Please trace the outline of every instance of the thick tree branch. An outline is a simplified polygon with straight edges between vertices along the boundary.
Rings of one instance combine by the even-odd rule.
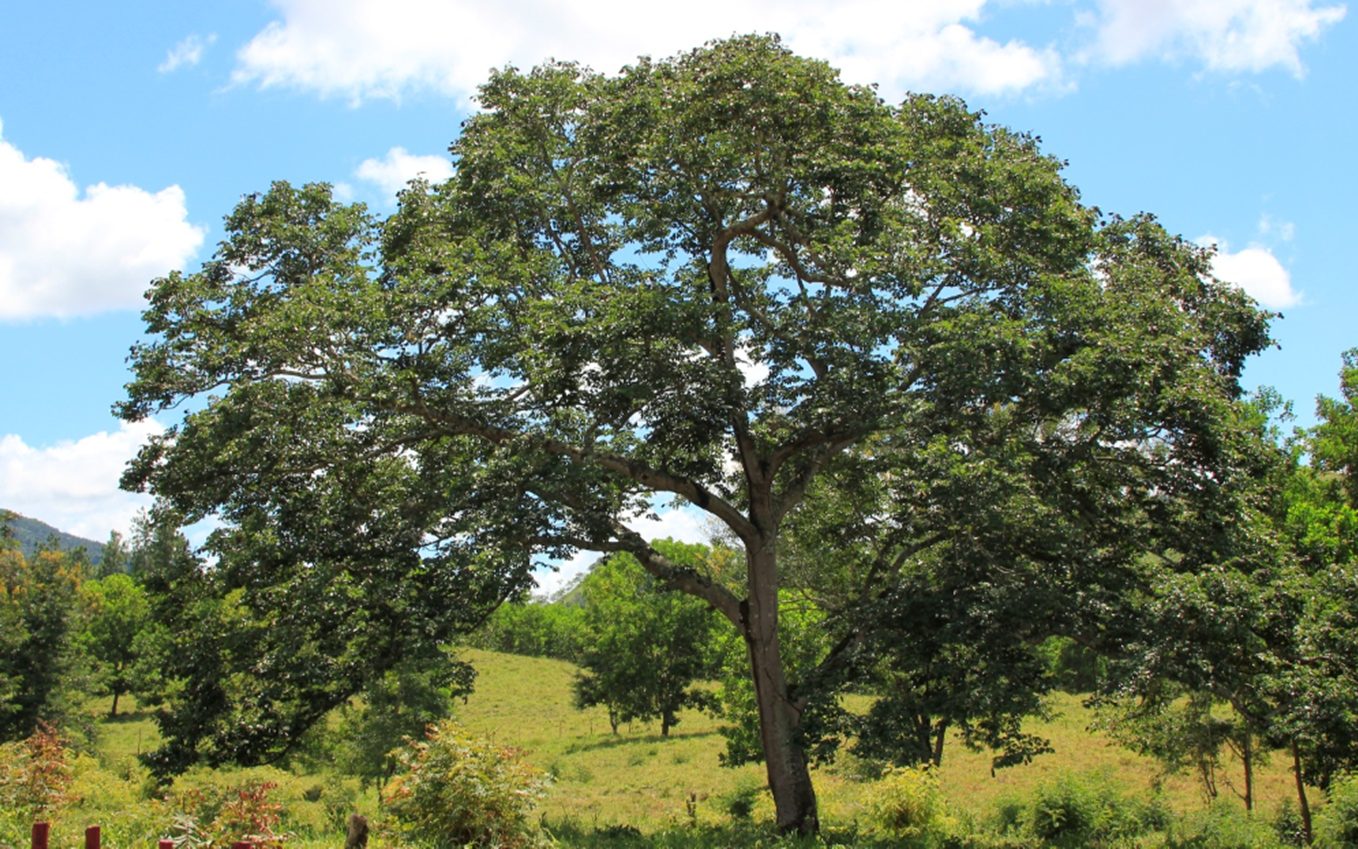
[[[577,463],[594,463],[647,489],[675,494],[721,520],[744,540],[756,538],[756,533],[749,521],[739,510],[706,487],[686,477],[657,469],[641,461],[575,445],[549,437],[526,434],[512,429],[491,425],[466,417],[440,413],[422,405],[385,404],[385,409],[418,417],[437,427],[443,436],[472,436],[499,446],[518,441],[544,452],[569,459]]]

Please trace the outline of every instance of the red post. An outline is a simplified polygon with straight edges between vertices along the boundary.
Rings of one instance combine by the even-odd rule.
[[[85,833],[85,849],[101,849],[101,826],[88,826]]]
[[[35,822],[32,827],[32,838],[31,843],[32,849],[48,849],[50,825],[48,822]]]
[[[253,843],[245,841],[232,842],[231,849],[253,849]]]
[[[158,841],[158,849],[174,849],[174,841],[167,839],[163,839]]]

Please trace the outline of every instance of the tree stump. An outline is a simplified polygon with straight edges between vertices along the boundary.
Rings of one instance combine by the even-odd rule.
[[[355,813],[349,818],[345,849],[366,849],[369,831],[368,821],[365,817]]]

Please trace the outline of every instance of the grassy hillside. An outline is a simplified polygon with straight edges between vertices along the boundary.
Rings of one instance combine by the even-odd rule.
[[[717,757],[725,746],[714,719],[690,710],[668,740],[660,737],[658,726],[633,725],[612,736],[603,709],[580,712],[571,708],[569,686],[575,667],[563,662],[469,650],[463,654],[480,671],[475,692],[459,713],[467,726],[500,742],[526,748],[528,759],[559,778],[545,808],[549,821],[572,816],[587,825],[631,824],[647,830],[687,821],[686,800],[694,795],[700,820],[716,821],[729,817],[730,803],[742,793],[763,784],[762,767],[720,768]],[[1031,730],[1050,739],[1056,751],[1025,765],[991,772],[989,754],[968,751],[958,738],[948,742],[939,776],[950,802],[980,820],[990,816],[1004,800],[1026,797],[1036,786],[1065,774],[1103,773],[1129,791],[1147,795],[1158,792],[1170,807],[1182,813],[1203,807],[1204,799],[1194,775],[1161,776],[1157,765],[1088,730],[1093,717],[1078,697],[1060,694],[1055,698],[1055,715],[1050,722],[1033,721]],[[856,775],[852,758],[814,772],[824,822],[845,824],[861,818],[865,785]],[[1258,770],[1256,792],[1265,815],[1295,796],[1294,782],[1282,755]],[[1228,761],[1216,778],[1223,798],[1244,785],[1238,763]],[[767,794],[760,794],[755,817],[772,817]]]

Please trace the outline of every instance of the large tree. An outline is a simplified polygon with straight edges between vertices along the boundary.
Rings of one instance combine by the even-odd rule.
[[[1134,556],[1135,543],[1106,545],[1115,527],[1210,528],[1223,480],[1221,441],[1243,359],[1266,344],[1266,320],[1240,292],[1211,278],[1209,253],[1167,233],[1150,218],[1106,219],[1085,206],[1034,138],[987,124],[956,99],[918,96],[891,107],[870,88],[845,85],[825,63],[796,57],[770,37],[741,37],[604,76],[567,62],[493,73],[452,151],[457,173],[442,185],[413,184],[385,221],[334,200],[328,187],[279,185],[244,200],[227,220],[226,239],[202,270],[156,281],[145,317],[153,340],[135,349],[125,419],[141,419],[193,398],[195,410],[142,451],[124,485],[150,488],[192,519],[216,513],[224,524],[210,542],[246,599],[301,606],[354,592],[386,604],[385,579],[401,602],[355,627],[421,627],[516,590],[533,564],[582,550],[629,552],[661,582],[707,601],[739,631],[748,650],[767,774],[782,829],[815,830],[816,803],[799,729],[808,703],[787,676],[779,636],[780,534],[795,511],[815,511],[816,484],[885,475],[897,506],[858,592],[886,599],[912,553],[943,544],[960,559],[1017,514],[1033,551],[1022,568],[1065,575],[1094,605],[1100,574],[1064,565],[1087,535],[1098,552],[1077,563],[1115,572]],[[661,499],[707,511],[744,546],[745,576],[736,584],[668,560],[629,525]],[[856,642],[846,633],[829,665]]]

